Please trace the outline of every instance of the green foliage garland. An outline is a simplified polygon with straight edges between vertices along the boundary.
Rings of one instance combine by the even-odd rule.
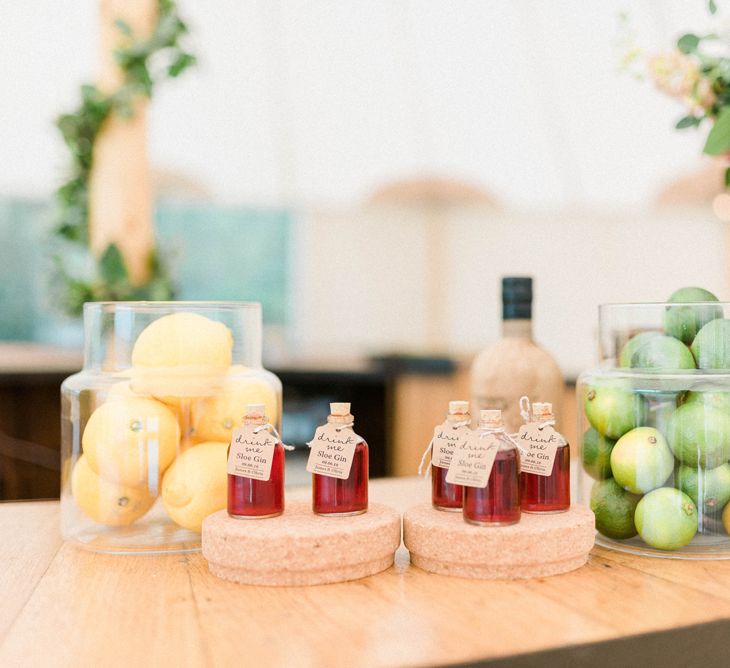
[[[156,85],[166,79],[175,78],[195,63],[195,57],[181,44],[189,29],[179,16],[175,0],[158,0],[157,22],[151,34],[144,38],[135,37],[130,26],[122,20],[116,20],[116,26],[125,37],[125,44],[113,53],[123,74],[123,83],[114,93],[107,94],[91,83],[81,86],[81,102],[75,111],[60,116],[56,123],[71,154],[72,166],[70,178],[57,189],[55,196],[58,212],[54,231],[64,242],[81,246],[88,254],[89,232],[89,208],[88,187],[96,138],[106,119],[113,113],[127,118],[133,116],[134,100],[140,96],[151,98]],[[73,276],[68,270],[59,252],[54,258],[61,306],[70,314],[79,314],[85,301],[142,299],[147,301],[173,298],[172,281],[160,257],[154,251],[149,259],[149,280],[141,286],[131,285],[124,260],[116,244],[110,244],[96,261],[92,279]]]

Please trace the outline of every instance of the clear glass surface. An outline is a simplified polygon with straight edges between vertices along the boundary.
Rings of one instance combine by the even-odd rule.
[[[577,487],[579,500],[595,509],[598,545],[636,554],[685,559],[730,559],[730,401],[730,303],[713,302],[687,303],[610,304],[599,307],[599,365],[582,373],[577,382],[578,424],[581,453]]]
[[[280,431],[282,398],[280,380],[261,366],[262,324],[259,303],[214,302],[111,302],[84,305],[85,359],[83,371],[66,379],[61,387],[62,421],[61,523],[64,538],[92,550],[108,552],[156,552],[197,550],[200,546],[200,526],[205,515],[226,508],[227,481],[225,459],[232,432],[240,424],[248,403],[264,403],[269,421]]]

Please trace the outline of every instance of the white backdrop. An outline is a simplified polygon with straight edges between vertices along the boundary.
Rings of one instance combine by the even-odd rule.
[[[605,1],[459,0],[306,0],[180,0],[191,25],[201,66],[160,90],[153,107],[150,133],[154,164],[193,176],[219,200],[260,204],[346,204],[360,200],[382,182],[419,173],[437,173],[473,181],[515,209],[556,208],[573,205],[607,208],[644,206],[662,182],[694,164],[702,141],[696,133],[679,135],[671,128],[682,110],[650,87],[617,72],[616,37],[619,11],[629,8],[638,36],[652,46],[669,46],[678,33],[706,26],[705,2],[680,0]],[[51,123],[54,116],[74,103],[78,84],[93,77],[96,57],[96,5],[94,0],[0,0],[0,193],[48,194],[64,171],[65,155]]]
[[[150,137],[154,165],[193,177],[217,200],[252,205],[292,205],[298,213],[291,322],[286,335],[299,351],[352,353],[424,346],[431,315],[424,285],[428,270],[424,223],[417,216],[394,221],[366,215],[359,205],[378,185],[423,173],[468,180],[494,194],[504,204],[503,212],[476,219],[467,215],[450,219],[444,259],[452,299],[444,316],[445,343],[450,351],[472,351],[498,334],[498,277],[504,273],[533,273],[536,278],[536,333],[570,374],[595,361],[596,304],[606,301],[660,300],[682,284],[699,284],[723,294],[726,251],[722,226],[707,212],[659,214],[650,211],[655,192],[667,180],[700,164],[701,134],[672,129],[683,110],[651,87],[617,71],[618,12],[629,7],[637,36],[649,46],[668,48],[679,33],[706,26],[705,2],[661,1],[490,0],[307,0],[181,0],[201,62],[194,71],[160,89],[152,107]],[[94,77],[96,49],[96,2],[91,0],[0,0],[0,194],[49,195],[65,170],[66,154],[51,123],[56,114],[74,104],[80,82]]]

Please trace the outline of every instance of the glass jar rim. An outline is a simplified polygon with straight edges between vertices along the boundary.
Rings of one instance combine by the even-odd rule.
[[[686,379],[691,379],[695,381],[704,377],[717,380],[719,378],[730,377],[730,369],[654,369],[623,367],[616,366],[612,361],[607,360],[582,371],[580,376],[589,375],[623,376],[630,378],[650,380],[658,378],[666,379],[670,378],[675,380]]]
[[[709,305],[722,306],[726,306],[730,307],[730,301],[693,301],[691,302],[624,302],[599,304],[599,309],[628,308],[666,307],[681,306],[704,306]]]
[[[248,310],[261,311],[261,303],[252,301],[220,300],[181,300],[159,301],[141,301],[101,301],[85,302],[83,306],[84,311],[112,309],[156,310],[161,309],[181,310],[185,309],[206,310]]]

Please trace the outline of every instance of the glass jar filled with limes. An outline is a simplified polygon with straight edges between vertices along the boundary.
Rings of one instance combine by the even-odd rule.
[[[232,432],[241,422],[247,403],[265,404],[270,422],[280,429],[282,399],[279,378],[262,367],[262,317],[260,304],[239,302],[104,302],[84,305],[85,351],[83,371],[66,379],[62,386],[62,458],[61,509],[63,537],[91,549],[110,552],[175,551],[199,549],[201,524],[205,516],[227,506],[226,458]]]
[[[682,288],[663,303],[603,305],[599,308],[601,365],[580,375],[577,389],[582,465],[578,482],[579,498],[595,511],[598,544],[635,553],[693,559],[730,558],[730,303],[720,303],[713,294],[701,288]]]

